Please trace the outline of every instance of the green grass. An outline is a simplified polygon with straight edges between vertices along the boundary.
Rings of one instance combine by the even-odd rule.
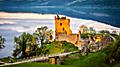
[[[104,59],[105,61],[106,54],[105,54],[102,52],[97,52],[99,53],[94,53],[90,54],[87,56],[82,56],[79,58],[73,58],[65,59],[64,63],[62,64],[67,65],[75,66],[82,67],[111,67],[109,65],[105,64]]]
[[[27,63],[21,64],[10,66],[5,66],[8,67],[110,67],[110,65],[105,64],[104,59],[105,61],[106,54],[102,53],[104,52],[99,52],[97,53],[92,53],[87,56],[81,56],[79,59],[78,57],[76,58],[76,57],[78,54],[73,55],[72,58],[68,58],[64,60],[63,65],[55,65],[44,63]],[[74,55],[75,57],[75,58],[73,57]]]
[[[81,56],[77,54],[73,54],[68,58],[65,59],[63,63],[63,65],[54,65],[46,63],[36,63],[38,62],[34,63],[36,62],[32,63],[25,63],[16,65],[8,66],[5,67],[120,67],[120,63],[116,64],[110,64],[112,65],[105,63],[105,60],[107,55],[103,52],[98,52],[96,53],[90,53],[89,55],[85,56]]]
[[[14,59],[9,57],[4,57],[6,58],[1,58],[0,61],[8,63],[12,60],[14,62],[18,61],[16,60],[18,59]]]
[[[6,66],[4,67],[72,67],[74,66],[61,65],[56,65],[45,63],[37,63],[33,62],[35,63],[26,63],[14,65]]]
[[[7,64],[10,60],[11,59],[7,57],[5,58],[1,58],[0,61],[5,62],[7,62]]]
[[[120,62],[119,64],[116,64],[112,67],[120,67]]]

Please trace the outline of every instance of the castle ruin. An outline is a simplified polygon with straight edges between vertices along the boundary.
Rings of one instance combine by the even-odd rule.
[[[65,17],[59,17],[58,15],[56,16],[55,17],[55,39],[58,41],[66,41],[71,43],[78,47],[80,47],[80,32],[76,33],[78,34],[73,34],[71,29],[70,28],[70,19],[69,19]]]

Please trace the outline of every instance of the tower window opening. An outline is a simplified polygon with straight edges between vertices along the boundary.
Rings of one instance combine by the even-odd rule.
[[[62,23],[60,23],[60,26],[62,26]]]
[[[63,30],[64,32],[64,27]]]

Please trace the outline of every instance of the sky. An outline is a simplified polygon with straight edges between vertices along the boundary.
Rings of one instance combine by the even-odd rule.
[[[43,24],[43,23],[47,25],[49,28],[49,24],[53,23],[51,24],[53,24],[52,28],[54,31],[54,26],[53,28],[54,24],[54,16],[55,18],[56,14],[45,14],[31,13],[19,13],[21,12],[17,13],[14,13],[0,12],[0,24],[12,24],[10,25],[15,24],[19,22],[17,21],[13,21],[15,20],[19,20],[20,22],[19,23],[25,22],[25,25],[26,24],[27,24],[28,20],[34,23],[33,24],[33,25],[37,23],[34,22],[39,22],[39,24]],[[71,27],[72,28],[74,32],[72,33],[77,33],[78,31],[76,30],[78,30],[80,25],[85,25],[89,27],[93,27],[97,29],[101,29],[99,28],[104,29],[110,29],[111,27],[111,25],[107,25],[103,23],[97,21],[91,20],[81,19],[73,18],[68,16],[66,17],[70,18],[71,22],[70,21]],[[28,29],[24,29],[24,27],[21,31],[20,28],[17,28],[19,29],[12,27],[14,28],[10,28],[19,32],[24,32]],[[46,20],[48,22],[42,22],[42,20]],[[9,26],[8,28],[4,28],[6,29],[10,29]],[[32,31],[35,31],[33,29],[32,27]],[[64,15],[59,15],[62,16],[66,16]],[[48,23],[49,21],[50,19],[50,23]],[[2,28],[3,27],[0,28],[1,30]],[[25,26],[27,27],[27,25]],[[29,22],[28,24],[29,25]]]
[[[12,18],[21,19],[44,19],[49,18],[50,19],[54,18],[55,15],[50,14],[46,14],[49,16],[41,15],[43,14],[31,13],[12,13],[0,12],[0,18],[9,18],[14,19]]]
[[[29,13],[46,14],[60,14],[65,15],[76,18],[80,18],[99,21],[102,23],[105,23],[113,26],[120,27],[119,18],[120,20],[120,0],[0,0],[0,12],[4,12],[15,13],[17,12],[17,14],[22,13]],[[26,15],[26,17],[30,17],[33,15]],[[4,14],[0,14],[0,18],[2,16],[4,16]],[[32,17],[35,18],[39,18],[37,17]],[[23,16],[25,15],[21,16],[21,17],[25,17]]]

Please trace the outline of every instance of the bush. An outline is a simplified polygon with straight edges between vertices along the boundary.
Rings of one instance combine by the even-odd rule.
[[[49,44],[47,44],[46,49],[47,49],[49,54],[54,54],[58,53],[69,52],[77,50],[79,48],[76,47],[71,43],[64,41],[55,41]]]
[[[115,41],[110,44],[109,45],[105,50],[104,52],[107,54],[106,62],[111,63],[119,63],[120,59],[120,35],[116,37],[117,36],[114,36],[115,38]]]
[[[69,52],[77,50],[78,48],[71,43],[64,41],[61,43],[63,44],[62,47],[66,52]]]

